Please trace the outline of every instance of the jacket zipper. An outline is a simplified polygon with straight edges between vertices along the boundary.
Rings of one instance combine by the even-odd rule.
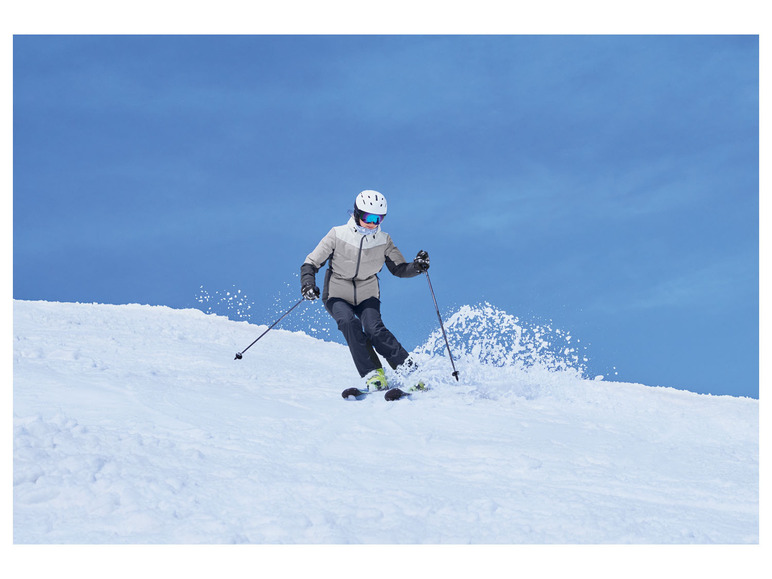
[[[359,270],[361,261],[361,255],[365,238],[364,235],[360,241],[360,244],[357,262],[356,268],[354,276],[352,280],[353,290],[354,306],[358,305],[357,300],[357,295],[356,278],[358,275]]]

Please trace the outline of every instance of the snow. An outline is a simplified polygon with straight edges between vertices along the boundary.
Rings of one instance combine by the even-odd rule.
[[[414,351],[433,390],[396,403],[375,394],[358,403],[342,400],[339,392],[360,382],[344,345],[274,328],[237,362],[233,356],[267,328],[198,311],[155,306],[13,301],[13,543],[18,544],[520,544],[759,544],[759,402],[754,399],[706,395],[584,376],[581,350],[566,332],[531,327],[489,305],[465,306],[446,320],[461,380],[455,382],[439,329]]]

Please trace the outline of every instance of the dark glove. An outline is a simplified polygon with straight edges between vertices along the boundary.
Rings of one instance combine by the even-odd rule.
[[[303,298],[307,300],[314,300],[320,297],[320,291],[318,287],[313,284],[308,283],[303,285],[301,291]]]
[[[429,269],[430,265],[429,254],[425,251],[421,250],[418,253],[413,263],[416,269],[420,273],[424,273]]]

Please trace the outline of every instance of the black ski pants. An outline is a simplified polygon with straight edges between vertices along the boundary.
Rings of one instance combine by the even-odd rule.
[[[385,358],[393,369],[403,363],[408,356],[407,352],[395,337],[385,326],[381,318],[379,298],[372,297],[367,299],[355,306],[340,298],[331,298],[324,305],[335,320],[347,343],[359,374],[363,377],[372,371],[383,367],[376,352]]]

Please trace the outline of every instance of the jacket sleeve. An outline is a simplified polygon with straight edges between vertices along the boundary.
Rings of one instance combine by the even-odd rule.
[[[407,262],[400,251],[389,238],[385,254],[385,263],[390,272],[395,276],[407,278],[416,276],[421,273],[416,268],[413,262]]]
[[[334,227],[319,243],[316,247],[306,258],[300,269],[301,287],[307,284],[311,284],[316,285],[315,278],[317,272],[331,257],[334,252],[336,237]]]

